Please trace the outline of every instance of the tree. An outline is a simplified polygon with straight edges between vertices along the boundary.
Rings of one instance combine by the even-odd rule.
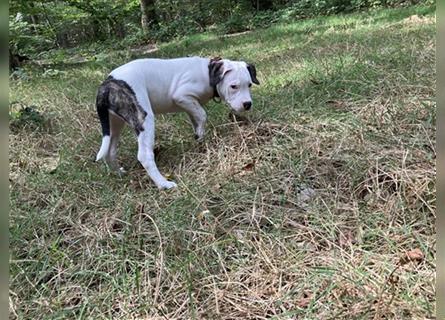
[[[141,14],[141,22],[142,28],[146,34],[149,30],[151,24],[156,23],[156,22],[155,1],[155,0],[140,0]]]

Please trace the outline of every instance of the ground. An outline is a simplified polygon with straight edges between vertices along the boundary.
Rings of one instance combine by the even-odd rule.
[[[435,152],[436,105],[435,100],[435,7],[411,7],[300,21],[228,37],[204,34],[161,45],[143,54],[138,50],[105,51],[78,63],[29,64],[11,77],[10,85],[10,317],[14,319],[378,319],[426,319],[435,316],[435,221],[436,217]],[[253,88],[254,108],[246,119],[234,119],[226,106],[212,102],[207,106],[209,120],[204,144],[195,143],[189,119],[183,114],[160,116],[157,121],[157,160],[161,172],[178,183],[177,190],[158,191],[136,159],[137,147],[133,133],[126,129],[118,158],[129,173],[121,178],[94,160],[102,139],[94,104],[97,87],[111,69],[137,56],[173,57],[186,55],[219,56],[255,63],[261,85]]]

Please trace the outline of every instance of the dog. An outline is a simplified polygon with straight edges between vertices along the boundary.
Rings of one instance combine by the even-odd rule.
[[[103,160],[114,170],[124,172],[117,164],[117,147],[121,130],[126,123],[136,132],[138,143],[138,151],[137,158],[146,170],[151,179],[159,189],[168,189],[177,187],[177,183],[167,180],[159,171],[154,160],[155,126],[155,114],[182,112],[188,113],[195,132],[195,137],[198,141],[202,141],[204,137],[207,114],[202,106],[212,99],[220,99],[236,114],[251,110],[252,106],[251,89],[252,83],[259,85],[254,65],[241,61],[234,61],[218,58],[185,57],[173,59],[140,59],[132,61],[113,70],[108,77],[100,86],[97,93],[96,102],[97,113],[102,127],[102,143],[95,161]]]

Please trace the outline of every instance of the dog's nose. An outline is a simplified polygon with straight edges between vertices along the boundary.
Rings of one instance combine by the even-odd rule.
[[[243,106],[245,110],[249,110],[251,108],[252,104],[252,102],[250,101],[246,102],[243,102]]]

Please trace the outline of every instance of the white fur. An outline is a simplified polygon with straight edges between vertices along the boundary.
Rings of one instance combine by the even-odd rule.
[[[102,142],[99,152],[98,152],[96,157],[96,161],[98,161],[102,159],[108,154],[110,143],[110,136],[104,136],[103,135]]]
[[[210,86],[209,73],[209,59],[197,57],[189,58],[167,59],[141,59],[130,62],[117,68],[110,73],[113,78],[125,81],[133,90],[140,105],[147,113],[143,126],[144,130],[138,135],[138,159],[147,171],[149,176],[160,189],[165,189],[176,187],[175,183],[167,180],[161,175],[154,160],[155,120],[154,115],[173,112],[187,112],[192,122],[197,139],[203,140],[207,115],[202,105],[207,103],[214,95],[214,89]],[[227,60],[223,60],[224,78],[216,87],[222,100],[236,112],[244,111],[243,102],[251,102],[250,90],[249,86],[252,82],[245,62],[239,62]],[[113,129],[113,122],[111,122],[111,144],[110,137],[104,136],[101,148],[97,156],[97,160],[104,158],[108,162],[116,167],[117,144],[121,125],[116,124]],[[230,88],[236,84],[237,89]]]
[[[252,82],[245,62],[237,62],[228,60],[224,60],[224,70],[223,72],[224,76],[221,82],[217,86],[218,91],[223,101],[230,106],[232,110],[238,113],[245,111],[243,104],[245,102],[251,102],[250,88],[249,86]],[[234,89],[232,85],[238,87]]]

